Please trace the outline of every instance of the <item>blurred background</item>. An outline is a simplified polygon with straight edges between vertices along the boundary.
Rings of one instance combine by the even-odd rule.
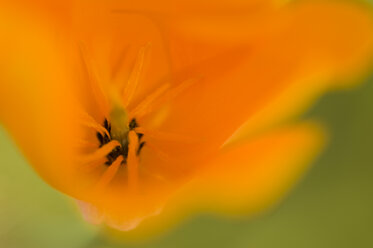
[[[265,214],[245,219],[229,219],[203,214],[187,220],[161,236],[139,243],[126,242],[107,239],[98,228],[85,223],[70,199],[45,184],[27,164],[4,130],[0,129],[0,247],[5,248],[67,248],[153,247],[172,248],[194,247],[264,248],[281,247],[311,248],[373,247],[373,126],[373,76],[367,82],[354,90],[332,92],[324,96],[304,117],[322,120],[331,132],[331,141],[328,147],[301,181],[287,196],[283,202]]]

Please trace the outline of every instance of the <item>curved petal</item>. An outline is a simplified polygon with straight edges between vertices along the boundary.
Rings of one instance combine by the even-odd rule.
[[[70,181],[70,188],[65,187],[67,181],[72,180],[71,161],[73,150],[72,142],[78,131],[71,120],[75,119],[75,104],[69,71],[65,68],[65,58],[60,45],[58,37],[54,36],[53,25],[46,25],[44,21],[27,12],[17,11],[1,6],[0,37],[2,43],[0,54],[0,75],[1,79],[0,88],[0,120],[10,132],[22,151],[44,179],[60,190],[69,192],[74,186]]]
[[[172,61],[177,81],[182,81],[193,76],[202,78],[202,82],[193,86],[175,102],[170,116],[163,129],[190,135],[196,135],[211,142],[215,141],[218,148],[239,127],[249,119],[254,118],[248,125],[252,132],[262,124],[268,125],[281,116],[297,113],[310,102],[326,90],[353,82],[352,78],[361,74],[366,68],[373,55],[373,26],[371,12],[356,4],[341,2],[325,2],[302,1],[246,19],[242,17],[234,19],[220,17],[221,22],[208,18],[181,18],[172,23],[168,34]],[[262,117],[254,117],[262,108],[267,108]],[[293,102],[283,96],[295,97]],[[249,25],[248,31],[244,30],[245,25]],[[221,26],[225,19],[228,24]],[[278,111],[274,115],[271,111]]]
[[[325,79],[318,78],[317,80],[311,80],[308,82],[299,80],[291,84],[285,89],[270,100],[247,120],[229,139],[225,144],[228,144],[247,139],[252,136],[254,136],[271,129],[280,124],[296,119],[316,101],[328,90],[329,85]],[[324,84],[317,83],[321,81],[326,83]]]
[[[227,147],[222,151],[220,155],[211,162],[201,174],[195,182],[202,190],[201,196],[206,195],[197,201],[204,202],[204,207],[217,211],[228,212],[232,214],[239,214],[242,212],[248,212],[259,211],[277,201],[299,178],[304,172],[310,160],[314,159],[317,154],[322,150],[325,140],[325,134],[320,125],[313,123],[303,123],[295,125],[279,128],[245,142]]]
[[[295,6],[294,14],[295,22],[291,37],[296,37],[296,45],[303,49],[307,46],[310,54],[314,54],[321,55],[323,52],[329,66],[334,64],[333,68],[329,68],[330,71],[303,78],[296,78],[289,87],[272,99],[243,125],[230,140],[230,142],[253,134],[266,129],[299,114],[313,103],[321,95],[326,91],[331,89],[352,86],[361,81],[357,79],[366,71],[373,54],[373,18],[370,12],[362,9],[357,6],[349,4],[336,4],[326,3],[322,4],[318,3],[313,5],[307,4]],[[350,33],[350,36],[343,38],[345,33]],[[313,26],[321,27],[313,31]]]
[[[256,214],[271,206],[283,197],[305,171],[308,167],[309,163],[322,149],[325,142],[325,134],[322,128],[317,123],[308,122],[300,124],[291,125],[273,130],[263,135],[225,149],[202,170],[198,176],[174,195],[168,202],[165,208],[159,215],[151,217],[143,222],[137,229],[129,232],[127,238],[141,237],[145,234],[151,234],[164,228],[195,212],[205,211],[218,213],[232,216],[239,215]]]

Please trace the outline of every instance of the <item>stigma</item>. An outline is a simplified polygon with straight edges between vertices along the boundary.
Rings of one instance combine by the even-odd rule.
[[[135,132],[138,140],[138,146],[136,151],[136,155],[139,156],[143,147],[144,147],[145,143],[142,139],[143,138],[143,134],[135,131],[140,126],[135,118],[129,119],[125,109],[118,106],[114,106],[111,111],[109,117],[104,119],[102,126],[108,131],[103,133],[97,131],[96,136],[99,142],[99,147],[101,147],[113,140],[118,141],[120,145],[116,146],[111,152],[107,154],[106,159],[105,165],[109,166],[113,164],[119,156],[123,155],[123,160],[121,164],[126,164],[128,156],[130,140],[129,135],[130,132]]]

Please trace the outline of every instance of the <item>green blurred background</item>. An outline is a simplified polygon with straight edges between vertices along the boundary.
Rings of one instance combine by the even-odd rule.
[[[264,215],[248,219],[232,220],[206,215],[201,215],[183,222],[178,226],[160,237],[138,244],[127,242],[109,241],[103,236],[98,228],[85,223],[70,200],[44,183],[29,167],[3,129],[0,129],[0,248],[21,248],[25,247],[54,248],[164,247],[214,247],[261,248],[284,247],[308,248],[373,247],[373,151],[373,77],[355,90],[332,92],[326,95],[307,113],[307,117],[323,120],[329,128],[332,136],[331,143],[309,172],[280,205]]]

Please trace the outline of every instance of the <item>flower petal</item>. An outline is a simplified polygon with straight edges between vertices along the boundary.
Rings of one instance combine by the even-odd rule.
[[[323,54],[327,58],[321,65],[327,68],[325,61],[328,61],[328,66],[334,64],[333,68],[329,67],[330,72],[319,73],[312,76],[295,78],[291,85],[275,97],[262,108],[243,125],[230,140],[231,142],[238,139],[247,137],[252,134],[266,129],[299,114],[321,96],[324,92],[333,88],[338,88],[352,86],[362,81],[357,79],[366,71],[373,54],[373,20],[372,16],[369,12],[350,4],[343,4],[319,3],[317,4],[304,4],[300,6],[295,6],[296,10],[294,15],[297,21],[295,22],[291,37],[295,37],[293,46],[298,46],[302,49],[308,47],[305,51],[309,50],[308,54]],[[313,30],[312,26],[319,26],[318,30]],[[346,33],[350,33],[350,36],[343,38]]]
[[[270,100],[243,124],[230,138],[226,143],[227,144],[236,142],[240,140],[244,140],[254,135],[254,136],[271,129],[278,125],[295,119],[313,104],[324,93],[328,90],[329,84],[320,78],[318,80],[302,81],[301,80],[294,82],[281,92]],[[317,83],[321,81],[326,83],[325,84]]]
[[[172,64],[176,73],[176,79],[180,82],[194,76],[203,78],[203,82],[195,85],[176,101],[164,129],[190,135],[196,135],[220,146],[239,127],[250,118],[259,122],[250,124],[253,129],[263,124],[268,125],[278,117],[297,113],[323,92],[334,87],[345,85],[354,81],[352,79],[364,72],[373,54],[373,26],[371,13],[360,6],[352,3],[338,2],[325,3],[309,1],[290,4],[285,7],[255,15],[246,19],[242,17],[230,19],[222,17],[220,22],[209,18],[180,18],[180,22],[176,21],[171,24],[169,32]],[[269,107],[265,112],[265,117],[255,118],[255,114],[268,105],[273,106],[281,102],[281,110]],[[297,96],[295,101],[287,101],[284,96]],[[247,32],[244,25],[250,25]],[[221,25],[226,19],[228,24]],[[276,97],[283,99],[273,101]],[[272,111],[278,112],[272,116]]]
[[[273,130],[266,134],[225,149],[202,170],[198,176],[187,184],[170,199],[162,212],[158,215],[145,220],[137,229],[130,232],[129,236],[135,238],[146,234],[150,234],[174,223],[187,215],[202,211],[220,213],[232,216],[246,214],[255,214],[264,210],[283,197],[305,171],[308,167],[310,161],[321,151],[325,141],[325,134],[320,125],[310,122],[300,124],[291,125]]]
[[[215,211],[227,211],[233,214],[237,214],[241,212],[247,212],[258,211],[268,206],[275,202],[298,180],[300,175],[303,174],[309,163],[321,150],[325,141],[325,135],[321,126],[314,123],[305,123],[301,124],[279,128],[245,142],[227,147],[211,162],[193,184],[199,185],[202,198],[196,201],[204,202],[206,208],[210,208]]]
[[[104,5],[109,6],[115,11],[144,13],[151,14],[165,14],[170,15],[201,14],[232,13],[238,13],[250,11],[260,8],[266,8],[282,4],[288,0],[237,0],[229,1],[223,0],[219,1],[203,0],[181,0],[176,2],[169,0],[162,0],[158,1],[148,0],[133,1],[129,0],[107,0]],[[103,4],[99,1],[88,0],[83,3],[88,6],[94,4]]]
[[[74,181],[70,176],[72,172],[70,167],[73,150],[72,141],[77,131],[72,122],[75,118],[75,109],[74,92],[69,84],[71,75],[65,69],[65,57],[58,42],[58,38],[53,35],[53,25],[47,25],[35,16],[20,10],[15,11],[9,8],[1,8],[0,37],[2,44],[0,55],[0,75],[1,79],[0,90],[0,120],[6,127],[30,162],[45,179],[54,186],[65,192],[69,192],[74,186],[70,181],[70,188],[65,187],[69,178]]]

